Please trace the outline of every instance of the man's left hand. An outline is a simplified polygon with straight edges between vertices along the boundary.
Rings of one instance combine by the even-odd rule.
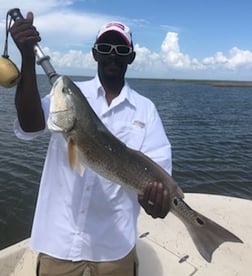
[[[170,210],[170,195],[168,190],[162,183],[156,182],[155,182],[148,184],[148,185],[145,190],[143,195],[138,195],[138,200],[140,204],[144,209],[146,213],[150,215],[154,218],[163,218],[167,215]]]

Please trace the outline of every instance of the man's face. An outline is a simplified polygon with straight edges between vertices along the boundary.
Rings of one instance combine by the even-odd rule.
[[[116,53],[115,49],[112,50],[111,53],[106,54],[102,53],[99,53],[99,50],[93,49],[93,54],[94,58],[98,63],[98,71],[100,75],[104,78],[114,79],[117,78],[124,78],[127,69],[127,65],[132,63],[135,57],[135,53],[132,51],[127,55],[120,55],[120,51],[122,49],[118,49],[119,53]],[[99,39],[98,44],[104,43],[114,45],[123,45],[128,46],[124,39],[117,33],[112,31],[105,34]],[[108,48],[110,48],[109,45]]]

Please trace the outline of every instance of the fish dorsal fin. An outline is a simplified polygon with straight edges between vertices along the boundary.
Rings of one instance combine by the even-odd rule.
[[[79,150],[77,146],[74,142],[74,140],[70,137],[67,142],[68,154],[69,166],[70,164],[71,169],[76,170],[80,176],[82,176],[84,175],[85,167],[82,161],[81,160],[80,155],[81,157]]]

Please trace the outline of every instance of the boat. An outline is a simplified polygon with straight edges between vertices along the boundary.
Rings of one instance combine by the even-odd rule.
[[[139,217],[138,226],[138,231],[137,250],[139,258],[139,276],[151,276],[155,275],[160,276],[222,276],[251,276],[252,266],[252,201],[228,196],[190,193],[185,193],[186,202],[193,208],[225,227],[239,237],[244,243],[235,243],[227,242],[221,245],[214,253],[211,263],[206,262],[199,254],[182,222],[170,213],[165,219],[154,219],[149,216],[142,210]],[[29,248],[29,239],[27,239],[15,244],[0,251],[0,272],[1,276],[35,276],[37,254]],[[89,276],[86,272],[85,276]]]

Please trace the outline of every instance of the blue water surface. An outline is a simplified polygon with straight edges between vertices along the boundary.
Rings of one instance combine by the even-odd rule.
[[[160,80],[148,80],[128,79],[130,85],[142,94],[150,98],[156,105],[168,136],[172,145],[173,155],[173,176],[185,192],[210,193],[252,199],[252,126],[251,122],[252,114],[252,88],[248,87],[241,88],[235,87],[214,87],[206,84]],[[22,141],[17,139],[13,132],[13,125],[16,115],[14,103],[15,88],[9,89],[0,88],[0,122],[1,126],[0,145],[0,249],[28,237],[30,233],[41,173],[46,152],[49,134],[32,141]],[[50,88],[49,82],[45,76],[38,76],[38,82],[41,94],[44,95],[49,92]]]

